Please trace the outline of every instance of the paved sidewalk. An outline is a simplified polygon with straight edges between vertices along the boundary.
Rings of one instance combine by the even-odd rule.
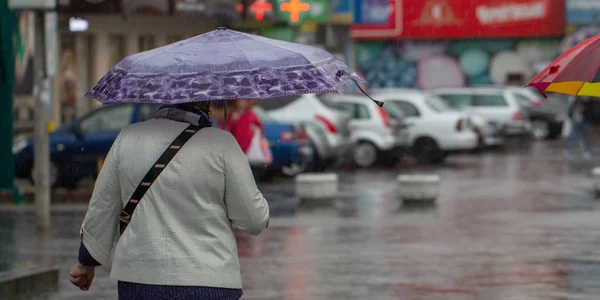
[[[600,294],[600,201],[594,198],[589,170],[594,165],[586,160],[565,162],[559,143],[536,143],[526,151],[454,157],[445,165],[437,169],[429,168],[420,171],[439,173],[442,179],[440,197],[434,207],[405,208],[396,196],[396,171],[379,169],[340,173],[342,197],[332,206],[293,209],[272,219],[269,228],[260,237],[238,236],[238,245],[244,285],[244,299],[310,300],[375,299],[379,300],[414,299],[468,300],[473,299],[509,300],[524,299],[597,299]],[[76,261],[78,233],[84,210],[53,212],[54,231],[49,235],[35,234],[33,214],[24,211],[0,212],[0,270],[33,264],[59,264],[61,268],[61,291],[42,299],[116,299],[116,285],[104,270],[100,270],[91,290],[84,294],[68,284],[67,270]],[[294,183],[279,183],[269,198],[283,195],[289,209],[298,205],[290,194]]]

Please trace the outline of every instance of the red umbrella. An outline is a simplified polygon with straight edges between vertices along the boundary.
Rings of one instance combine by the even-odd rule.
[[[572,95],[600,97],[600,34],[579,43],[565,52],[551,63],[534,78],[531,81],[528,85],[536,88],[545,96],[545,92],[554,92]]]

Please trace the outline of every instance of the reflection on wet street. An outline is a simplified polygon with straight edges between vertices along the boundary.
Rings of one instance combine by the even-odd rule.
[[[263,186],[271,205],[273,217],[268,230],[258,237],[237,235],[244,282],[244,299],[281,299],[290,300],[337,299],[596,299],[600,292],[600,204],[594,198],[589,172],[595,162],[580,160],[567,162],[562,155],[562,143],[542,143],[507,145],[508,150],[499,150],[476,155],[451,157],[445,166],[416,169],[353,171],[340,172],[340,196],[335,203],[305,206],[293,197],[293,181],[276,182]],[[51,237],[39,238],[34,235],[33,216],[20,213],[4,213],[0,219],[0,265],[2,269],[14,268],[16,264],[59,263],[62,269],[60,294],[47,295],[46,299],[115,299],[116,283],[108,279],[106,271],[102,270],[88,294],[83,294],[68,283],[67,270],[76,259],[79,227],[84,212],[64,212],[53,215],[56,230]],[[442,179],[440,196],[434,206],[404,207],[396,195],[396,177],[399,172],[438,173]]]

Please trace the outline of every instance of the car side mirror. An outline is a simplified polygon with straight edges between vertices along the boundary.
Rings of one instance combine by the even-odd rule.
[[[76,124],[71,127],[69,131],[78,139],[82,139],[83,137],[83,135],[80,128],[78,124]]]

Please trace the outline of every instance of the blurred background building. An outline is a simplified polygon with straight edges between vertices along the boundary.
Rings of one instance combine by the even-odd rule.
[[[60,30],[58,71],[54,91],[57,102],[54,108],[54,118],[60,125],[94,108],[97,103],[84,97],[86,91],[115,64],[127,55],[161,46],[212,30],[222,25],[279,39],[319,45],[334,53],[361,72],[373,88],[393,87],[427,88],[514,83],[523,84],[550,60],[560,53],[565,34],[592,27],[587,32],[596,30],[600,1],[590,0],[354,0],[88,0],[57,0]],[[16,75],[14,116],[16,134],[29,133],[33,127],[32,73],[33,29],[31,13],[24,11],[19,13],[20,41],[15,67]]]

